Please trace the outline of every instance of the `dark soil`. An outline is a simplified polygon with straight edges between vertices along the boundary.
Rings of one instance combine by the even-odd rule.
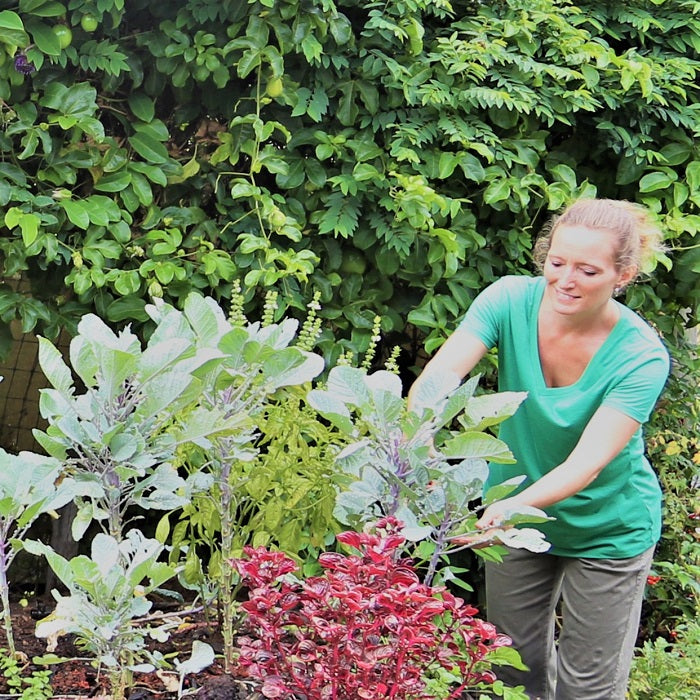
[[[35,598],[23,607],[16,602],[11,603],[14,641],[23,679],[31,678],[33,672],[47,669],[51,671],[50,682],[54,698],[93,698],[105,700],[111,697],[106,675],[87,659],[81,657],[85,654],[77,649],[71,636],[60,637],[54,649],[47,645],[47,640],[35,637],[36,618],[42,617],[51,611],[50,603]],[[212,665],[198,674],[186,676],[183,696],[205,700],[258,700],[261,696],[253,691],[250,684],[224,672],[222,661],[218,656],[222,650],[222,641],[215,622],[207,621],[201,610],[183,615],[182,624],[171,632],[167,642],[153,644],[169,659],[174,654],[181,662],[191,657],[192,643],[197,639],[214,647],[217,657]],[[128,692],[128,700],[175,700],[178,696],[179,677],[174,669],[136,675],[133,686]],[[22,690],[10,687],[6,676],[0,670],[0,699],[20,696]],[[33,660],[48,653],[72,660],[47,666],[38,664]],[[0,631],[0,661],[8,656],[6,635],[3,627]]]

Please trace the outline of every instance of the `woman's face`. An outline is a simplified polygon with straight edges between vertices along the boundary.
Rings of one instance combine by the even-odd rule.
[[[613,234],[579,225],[561,225],[555,229],[545,262],[544,271],[549,298],[555,310],[568,315],[578,314],[585,315],[598,313],[605,307],[612,296],[615,287],[627,284],[633,276],[631,271],[619,271],[615,263],[616,257],[615,239]]]

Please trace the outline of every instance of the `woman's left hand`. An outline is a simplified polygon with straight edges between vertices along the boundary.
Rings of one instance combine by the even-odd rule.
[[[512,497],[491,503],[484,511],[482,515],[476,523],[476,528],[482,530],[493,528],[501,528],[503,522],[509,518],[518,504]]]
[[[502,525],[503,521],[509,518],[516,504],[512,499],[503,499],[492,504],[487,507],[475,526],[480,532],[462,535],[452,538],[452,542],[459,545],[469,545],[473,548],[478,548],[487,546],[493,543],[493,538],[495,531],[505,529],[511,527]]]

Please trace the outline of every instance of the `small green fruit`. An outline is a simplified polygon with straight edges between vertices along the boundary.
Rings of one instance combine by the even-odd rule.
[[[61,24],[53,26],[52,30],[58,41],[60,48],[64,49],[71,45],[72,39],[72,30],[68,26]]]
[[[266,88],[266,92],[269,97],[274,98],[281,96],[284,90],[284,87],[282,79],[278,77],[272,78],[267,82]]]
[[[275,229],[280,229],[286,222],[286,216],[280,209],[276,209],[272,211],[269,217],[270,225]]]
[[[98,25],[98,20],[93,14],[87,13],[82,16],[80,23],[83,30],[88,33],[92,33],[97,29]]]

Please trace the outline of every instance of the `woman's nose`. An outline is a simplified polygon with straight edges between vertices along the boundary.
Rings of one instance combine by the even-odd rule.
[[[563,285],[569,286],[575,282],[575,270],[572,268],[566,267],[563,271],[559,282]]]

